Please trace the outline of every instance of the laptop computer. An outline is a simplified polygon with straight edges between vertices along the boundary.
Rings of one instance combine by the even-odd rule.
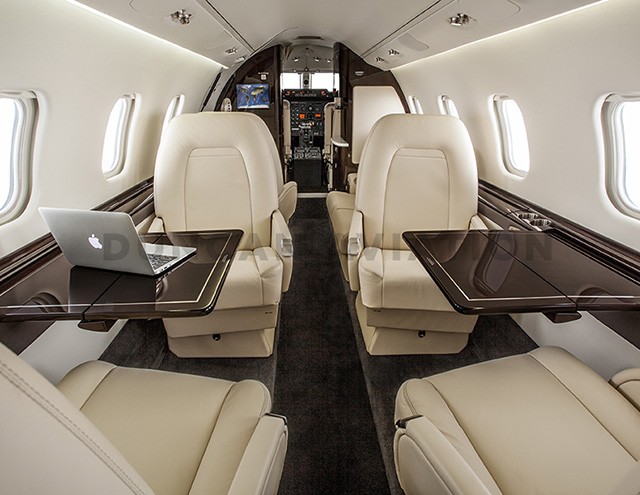
[[[143,243],[139,237],[131,217],[127,213],[40,207],[39,211],[68,261],[75,265],[131,273],[156,276],[162,274],[195,252],[197,248]]]

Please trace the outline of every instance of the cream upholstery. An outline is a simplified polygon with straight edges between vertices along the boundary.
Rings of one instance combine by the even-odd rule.
[[[349,252],[348,267],[351,290],[359,290],[363,306],[361,324],[369,352],[373,354],[400,353],[435,353],[460,352],[468,338],[458,335],[451,339],[448,333],[471,333],[477,317],[459,315],[448,303],[426,271],[409,251],[402,238],[402,232],[413,230],[462,230],[485,227],[477,216],[477,173],[473,148],[466,129],[460,120],[446,116],[404,114],[384,116],[374,126],[364,148],[357,184],[355,207],[347,243]],[[415,332],[413,342],[407,342],[405,348],[387,348],[381,343],[393,341],[393,337],[378,338],[375,333],[390,333],[394,329],[426,331],[426,335]],[[450,342],[446,345],[435,343],[438,339]],[[409,317],[400,310],[410,311]]]
[[[623,370],[610,379],[609,383],[613,386],[637,408],[640,410],[640,369],[636,368]]]
[[[366,140],[373,126],[379,118],[389,114],[404,113],[404,107],[395,89],[390,86],[356,86],[353,91],[352,132],[352,162],[356,164],[360,162],[360,157]],[[336,246],[345,278],[349,281],[347,264],[346,241],[355,199],[357,173],[350,173],[347,178],[349,196],[341,191],[330,191],[327,197],[327,205],[334,232]],[[335,123],[336,110],[331,110],[333,123],[331,137],[339,137],[341,133],[339,122]],[[325,126],[328,120],[327,114],[328,104],[325,108]],[[325,146],[327,142],[327,136],[325,136]]]
[[[295,211],[297,203],[297,183],[293,181],[284,182],[283,168],[279,155],[275,146],[269,146],[271,154],[270,161],[274,168],[278,193],[278,207],[284,218],[287,223]],[[264,130],[265,128],[269,134],[263,139],[273,142],[270,132],[269,132],[265,125]],[[290,113],[289,116],[289,154],[291,149],[290,138],[291,133],[290,128]],[[287,149],[285,146],[285,154]]]
[[[404,114],[405,111],[401,101],[395,89],[391,86],[357,86],[353,88],[353,94],[352,113],[353,117],[352,124],[352,162],[356,164],[360,163],[364,146],[368,136],[373,126],[381,117],[391,114]]]
[[[287,428],[282,420],[265,415],[270,409],[270,394],[260,382],[246,381],[236,383],[208,378],[155,371],[121,368],[102,362],[85,363],[68,374],[59,385],[58,390],[9,350],[0,344],[0,414],[2,418],[0,475],[3,493],[126,494],[276,494],[287,444]]]
[[[355,194],[339,191],[332,191],[327,196],[327,206],[334,233],[335,242],[344,276],[348,281],[347,250],[347,243],[351,221],[355,204]]]
[[[402,385],[396,400],[396,419],[421,416],[399,425],[394,442],[396,464],[399,480],[406,494],[453,495],[472,494],[577,494],[638,493],[623,491],[622,480],[629,477],[638,479],[637,462],[640,457],[640,412],[609,384],[567,352],[558,348],[540,348],[526,354],[483,363],[422,379],[413,379]],[[617,484],[621,491],[613,492]]]
[[[165,319],[170,349],[180,357],[247,356],[266,356],[271,354],[280,294],[288,289],[292,266],[291,235],[279,208],[284,207],[290,217],[295,207],[297,194],[295,182],[284,185],[278,152],[266,124],[258,117],[249,113],[206,112],[197,114],[184,114],[172,120],[158,152],[154,189],[155,194],[156,226],[161,225],[165,231],[209,230],[231,228],[242,229],[244,234],[214,311],[206,317]],[[203,344],[202,335],[217,336]],[[231,339],[223,335],[238,333]]]

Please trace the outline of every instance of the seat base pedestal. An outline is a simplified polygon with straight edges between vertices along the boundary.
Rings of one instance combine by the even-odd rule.
[[[168,347],[177,356],[183,358],[220,358],[269,357],[273,352],[274,344],[275,328],[268,329],[210,335],[204,335],[176,338],[168,337]]]
[[[440,331],[426,327],[422,330],[384,327],[372,327],[367,324],[367,309],[363,304],[359,293],[356,300],[356,307],[359,321],[367,351],[370,355],[400,355],[423,354],[450,354],[459,353],[467,344],[469,335],[477,318],[451,313],[453,319],[465,317],[464,325],[470,330],[466,331]]]

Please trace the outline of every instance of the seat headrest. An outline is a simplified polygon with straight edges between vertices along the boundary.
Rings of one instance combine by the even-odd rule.
[[[156,163],[154,186],[156,215],[162,218],[167,230],[199,230],[215,228],[242,228],[247,239],[254,234],[263,242],[270,238],[270,219],[273,212],[278,209],[278,195],[282,185],[282,175],[279,156],[274,140],[266,124],[260,117],[248,112],[203,112],[179,115],[170,122],[159,148]]]
[[[394,238],[408,230],[468,230],[470,220],[477,212],[477,170],[474,150],[467,129],[459,119],[450,116],[405,114],[384,116],[374,125],[363,150],[358,175],[355,208],[364,214],[366,245],[387,248],[394,242],[403,248],[404,243]],[[381,241],[374,241],[376,235],[382,235]]]
[[[367,138],[373,126],[377,120],[386,115],[393,114],[404,114],[405,111],[401,101],[395,89],[391,86],[356,86],[353,90],[353,118],[352,141],[352,163],[360,163],[362,151]]]

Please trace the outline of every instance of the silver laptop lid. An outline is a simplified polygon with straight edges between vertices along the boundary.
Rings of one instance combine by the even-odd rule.
[[[140,240],[131,217],[127,213],[39,207],[39,210],[66,258],[72,264],[81,266],[148,275],[158,274],[167,269],[167,266],[154,271],[148,258],[143,244]],[[182,248],[174,246],[167,246],[172,254],[183,257],[193,252],[194,248]],[[161,252],[165,247],[157,246],[157,252]],[[178,259],[169,265],[175,265]]]

